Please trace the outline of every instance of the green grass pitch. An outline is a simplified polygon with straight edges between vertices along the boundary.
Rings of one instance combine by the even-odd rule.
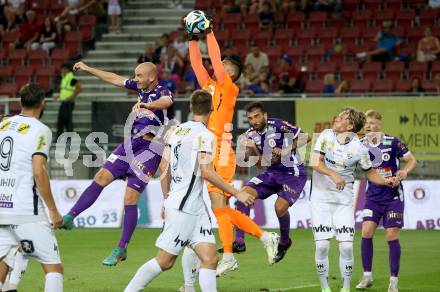
[[[101,262],[117,243],[120,233],[118,229],[79,229],[71,231],[57,231],[57,236],[65,269],[65,292],[87,292],[122,291],[139,266],[155,255],[156,251],[154,243],[160,231],[156,229],[137,229],[128,250],[128,260],[115,267],[103,267]],[[264,251],[260,242],[247,236],[247,252],[237,256],[240,266],[238,270],[218,280],[218,290],[226,292],[243,291],[320,291],[314,265],[314,244],[311,230],[291,230],[294,244],[284,260],[273,266],[267,265]],[[440,231],[403,231],[401,236],[402,256],[400,275],[400,287],[402,291],[440,291]],[[368,291],[386,291],[389,277],[388,266],[388,250],[383,231],[378,231],[374,242],[375,256],[373,263],[374,287]],[[183,281],[180,258],[173,269],[161,275],[152,282],[146,291],[177,291]],[[44,280],[42,271],[38,263],[32,260],[18,291],[43,291]],[[337,243],[332,241],[330,260],[330,278],[332,291],[339,291],[339,271]],[[352,292],[362,274],[360,251],[360,234],[358,230],[355,245],[355,266],[352,284]]]

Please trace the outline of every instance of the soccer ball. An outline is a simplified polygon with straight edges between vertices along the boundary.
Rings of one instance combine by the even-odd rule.
[[[204,12],[199,10],[195,10],[188,13],[188,14],[185,18],[185,27],[188,32],[188,33],[199,34],[197,33],[202,33],[208,28],[210,24]]]

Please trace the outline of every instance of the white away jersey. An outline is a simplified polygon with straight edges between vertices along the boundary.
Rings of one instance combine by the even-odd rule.
[[[203,123],[199,122],[189,121],[178,126],[171,135],[168,141],[170,148],[170,163],[171,183],[169,195],[165,202],[165,206],[169,206],[184,212],[197,215],[201,214],[206,211],[203,199],[203,187],[204,181],[201,176],[198,158],[198,153],[203,152],[212,153],[215,139],[213,134],[209,131]]]
[[[329,176],[313,171],[312,180],[312,188],[311,199],[326,202],[345,204],[352,204],[353,200],[353,194],[354,172],[358,162],[364,171],[371,169],[372,165],[367,148],[364,146],[356,135],[348,143],[344,144],[339,143],[335,132],[331,129],[326,129],[319,136],[314,146],[314,151],[324,156],[324,162],[326,167],[334,171],[343,177],[346,184],[343,191],[337,190],[334,182]]]
[[[33,155],[42,155],[48,157],[52,138],[52,132],[47,126],[35,118],[21,115],[16,115],[0,123],[0,224],[17,224],[41,221],[47,219],[42,201],[38,195],[34,179],[32,159]]]

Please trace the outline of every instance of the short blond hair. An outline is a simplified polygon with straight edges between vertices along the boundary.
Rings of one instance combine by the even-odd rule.
[[[352,132],[356,133],[360,131],[364,126],[366,121],[366,117],[364,113],[356,110],[355,109],[350,107],[347,107],[343,109],[344,113],[348,114],[348,119],[353,127]]]
[[[373,118],[381,121],[382,119],[382,117],[380,113],[379,112],[372,109],[365,111],[365,116],[368,118]]]

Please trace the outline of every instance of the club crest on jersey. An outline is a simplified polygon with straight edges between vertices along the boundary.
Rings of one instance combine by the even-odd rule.
[[[30,128],[30,125],[25,123],[22,123],[22,125],[21,123],[17,129],[17,132],[21,134],[27,134]]]
[[[269,146],[273,148],[274,147],[276,146],[276,143],[274,139],[269,139],[268,142]]]
[[[38,149],[38,151],[43,149],[47,144],[46,141],[45,136],[40,136],[38,140],[37,151]]]
[[[389,161],[390,159],[390,154],[388,153],[383,153],[382,157],[383,161]]]
[[[11,124],[11,123],[10,121],[6,121],[3,125],[0,126],[0,131],[7,131],[9,128]]]

